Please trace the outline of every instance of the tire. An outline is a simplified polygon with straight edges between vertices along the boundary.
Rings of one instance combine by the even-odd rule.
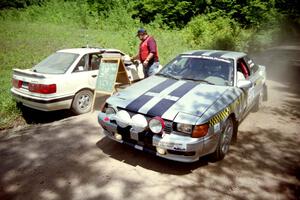
[[[93,93],[89,90],[81,90],[83,91],[79,91],[75,96],[73,100],[71,109],[74,113],[80,115],[78,114],[83,114],[89,112],[91,110],[93,99]]]
[[[214,161],[214,162],[222,160],[228,152],[232,139],[234,136],[237,129],[235,126],[236,126],[236,123],[235,123],[233,118],[231,117],[232,116],[228,117],[223,126],[222,129],[221,133],[220,133],[218,145],[214,153],[211,154],[212,161]]]

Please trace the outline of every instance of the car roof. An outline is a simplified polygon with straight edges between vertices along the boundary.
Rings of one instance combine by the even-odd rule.
[[[237,59],[246,56],[246,53],[242,52],[231,51],[217,50],[193,50],[195,51],[191,51],[183,53],[182,55],[188,55],[203,56],[219,58],[232,59]]]
[[[118,53],[124,55],[125,55],[124,53],[117,49],[112,49],[98,48],[90,47],[84,48],[85,47],[81,48],[74,48],[58,50],[57,52],[73,53],[80,54],[95,53],[99,52],[108,53]]]

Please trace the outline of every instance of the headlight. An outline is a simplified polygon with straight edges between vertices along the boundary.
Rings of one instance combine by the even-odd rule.
[[[118,112],[117,113],[115,119],[116,119],[117,125],[123,128],[127,127],[131,122],[131,118],[128,112],[123,110],[122,110]]]
[[[190,134],[192,131],[192,127],[193,129],[192,125],[186,124],[184,124],[178,123],[176,129],[177,127],[177,131],[186,133]]]
[[[149,123],[149,127],[152,132],[156,134],[161,133],[163,130],[165,126],[165,124],[163,119],[159,117],[155,117],[151,119]]]
[[[135,131],[139,133],[140,132],[144,131],[146,128],[148,124],[147,120],[146,119],[143,115],[139,114],[137,114],[133,116],[131,120],[132,120],[131,123],[132,127]]]
[[[116,109],[112,107],[107,107],[105,110],[106,115],[109,115],[116,114]]]

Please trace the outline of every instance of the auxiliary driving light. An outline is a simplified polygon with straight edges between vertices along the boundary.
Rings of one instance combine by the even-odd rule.
[[[156,151],[160,154],[162,155],[166,154],[166,150],[162,148],[158,147],[156,147]]]
[[[131,125],[134,130],[139,133],[140,132],[144,131],[146,128],[148,124],[147,120],[144,116],[140,114],[137,114],[135,115],[131,118],[132,122],[131,120]]]
[[[149,127],[152,132],[156,134],[161,133],[163,130],[165,126],[164,120],[162,118],[158,117],[156,117],[152,118],[149,122]]]
[[[122,135],[117,133],[115,133],[114,136],[116,140],[122,140]]]
[[[123,110],[122,110],[118,112],[117,113],[115,119],[116,119],[117,125],[123,128],[127,127],[131,122],[131,118],[128,112]]]

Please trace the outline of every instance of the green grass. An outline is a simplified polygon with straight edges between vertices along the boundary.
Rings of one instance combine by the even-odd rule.
[[[47,56],[57,50],[65,48],[81,47],[86,45],[119,49],[128,54],[136,54],[138,47],[139,39],[135,37],[137,26],[129,28],[124,27],[117,30],[111,27],[103,26],[97,29],[84,29],[72,24],[67,25],[50,23],[9,20],[2,20],[0,23],[0,78],[0,129],[11,127],[18,123],[23,121],[21,114],[16,105],[10,93],[12,72],[12,68],[29,68],[40,61]],[[162,65],[179,53],[188,50],[188,46],[185,43],[179,31],[163,30],[156,28],[147,27],[150,33],[154,35],[159,46],[159,51]]]

